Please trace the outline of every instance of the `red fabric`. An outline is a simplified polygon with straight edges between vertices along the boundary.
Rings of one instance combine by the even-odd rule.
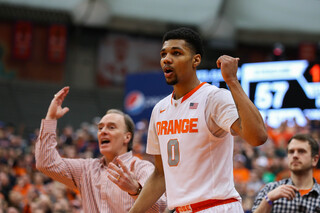
[[[187,211],[196,212],[203,211],[201,210],[207,209],[212,207],[217,206],[234,202],[237,202],[238,200],[234,198],[229,198],[231,199],[221,200],[217,200],[213,199],[207,200],[193,204],[179,207],[176,208],[176,212],[180,213],[181,212]]]

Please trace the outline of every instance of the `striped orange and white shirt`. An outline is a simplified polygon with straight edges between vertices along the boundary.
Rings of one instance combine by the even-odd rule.
[[[36,143],[35,155],[37,168],[43,173],[51,178],[64,184],[71,188],[79,191],[81,195],[83,210],[89,213],[123,213],[128,212],[134,203],[134,199],[126,192],[121,190],[119,187],[107,178],[107,166],[104,157],[100,159],[74,159],[62,158],[56,149],[57,144],[56,137],[56,133],[57,121],[53,120],[46,120],[42,119],[41,125],[40,134]],[[127,152],[119,157],[129,169],[131,161],[136,160],[134,171],[134,174],[140,184],[143,185],[154,170],[154,165],[148,161],[137,158],[132,155],[132,152]],[[152,207],[148,212],[163,212],[166,207],[166,203],[165,196],[162,196]]]

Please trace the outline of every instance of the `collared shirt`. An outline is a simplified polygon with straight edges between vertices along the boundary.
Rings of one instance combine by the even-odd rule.
[[[60,182],[73,189],[79,190],[81,196],[82,204],[84,212],[91,213],[123,213],[128,212],[134,203],[134,199],[126,192],[122,190],[107,177],[107,166],[104,157],[100,159],[70,159],[61,157],[56,149],[57,144],[56,137],[56,131],[57,121],[53,120],[42,120],[40,132],[36,145],[35,155],[37,168],[43,173],[55,180]],[[129,169],[132,161],[136,160],[134,171],[135,178],[143,186],[149,176],[154,170],[154,165],[148,161],[142,160],[132,155],[132,152],[127,152],[119,157]],[[163,212],[166,206],[165,198],[163,195],[152,207],[148,212]]]
[[[320,213],[320,187],[318,183],[314,180],[314,184],[310,192],[303,196],[301,196],[299,192],[294,193],[297,194],[293,200],[289,200],[286,198],[281,198],[277,200],[273,201],[272,209],[271,213],[316,213]],[[276,182],[268,183],[258,194],[255,200],[253,205],[252,212],[254,212],[260,204],[265,197],[267,193],[273,190],[281,185],[294,185],[290,177],[289,179],[284,179]]]

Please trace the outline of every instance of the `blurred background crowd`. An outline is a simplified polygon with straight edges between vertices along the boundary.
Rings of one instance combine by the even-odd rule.
[[[266,183],[287,177],[286,145],[292,135],[298,133],[310,133],[319,143],[320,139],[320,23],[320,0],[281,0],[261,0],[257,1],[245,0],[188,0],[180,1],[164,0],[158,1],[138,0],[53,0],[49,1],[29,0],[0,0],[0,213],[30,212],[35,213],[63,212],[72,213],[82,212],[80,195],[40,173],[35,169],[34,148],[39,131],[40,121],[44,117],[53,95],[64,86],[70,86],[70,93],[64,104],[70,108],[70,112],[59,121],[57,134],[58,150],[63,157],[74,158],[100,157],[96,135],[96,124],[107,109],[114,108],[121,109],[132,116],[136,125],[136,132],[133,149],[134,154],[142,158],[152,161],[151,157],[145,154],[148,122],[152,106],[171,90],[157,75],[151,79],[147,74],[160,73],[159,54],[163,32],[182,26],[193,28],[201,34],[204,40],[205,54],[199,68],[209,71],[216,68],[215,61],[220,55],[225,54],[240,58],[239,67],[247,63],[305,60],[308,65],[299,76],[283,76],[289,79],[274,79],[268,82],[252,82],[250,92],[256,90],[256,95],[250,95],[251,100],[262,97],[260,101],[269,135],[268,141],[262,146],[254,148],[235,136],[234,161],[234,176],[236,187],[242,197],[244,210],[249,213],[256,193]],[[300,68],[291,67],[275,66],[274,75],[281,73],[298,73]],[[284,90],[281,102],[272,101],[277,98],[278,87],[272,81],[280,81],[282,86],[288,85],[288,90]],[[278,125],[267,121],[267,110],[274,112],[279,110],[275,117],[282,121]],[[220,77],[216,72],[207,72],[212,81]],[[315,179],[320,183],[320,166],[314,172]],[[138,86],[145,86],[143,95],[136,91]],[[220,80],[218,87],[226,87],[225,83]],[[282,108],[293,109],[283,113]],[[165,85],[157,85],[160,81]],[[285,116],[291,117],[286,121]],[[129,93],[129,86],[133,93]],[[140,116],[141,109],[144,114]]]
[[[42,213],[56,212],[81,213],[81,199],[78,192],[69,189],[63,185],[57,182],[52,180],[36,170],[35,166],[34,149],[39,130],[40,129],[36,129],[26,137],[18,134],[17,127],[13,124],[1,122],[0,129],[0,213],[8,212],[13,213],[18,212],[31,213],[29,212]],[[318,142],[320,138],[320,127],[319,122],[309,122],[307,126],[301,127],[297,125],[289,126],[284,122],[278,129],[268,127],[269,140],[262,146],[254,148],[238,137],[235,137],[234,160],[234,175],[235,185],[243,200],[243,207],[246,213],[251,212],[252,205],[257,192],[267,183],[289,177],[286,159],[286,146],[289,139],[296,133],[310,133]],[[85,158],[100,157],[98,142],[96,136],[96,122],[99,118],[96,118],[90,123],[83,122],[80,128],[76,129],[71,126],[67,126],[57,133],[58,146],[57,148],[63,157],[72,158]],[[151,156],[145,154],[146,142],[148,123],[145,119],[137,123],[135,137],[133,145],[133,153],[138,157],[152,161]],[[315,179],[320,183],[320,167],[317,167],[314,172]]]

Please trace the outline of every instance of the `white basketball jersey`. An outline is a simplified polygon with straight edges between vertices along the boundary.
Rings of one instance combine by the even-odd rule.
[[[214,137],[207,126],[205,115],[206,100],[210,93],[220,89],[207,83],[203,83],[178,100],[174,100],[171,95],[163,99],[154,107],[150,121],[147,148],[147,153],[157,155],[161,154],[165,176],[167,199],[169,209],[194,203],[209,199],[222,199],[235,198],[241,200],[240,196],[234,187],[233,176],[233,138],[230,133],[221,138]]]

